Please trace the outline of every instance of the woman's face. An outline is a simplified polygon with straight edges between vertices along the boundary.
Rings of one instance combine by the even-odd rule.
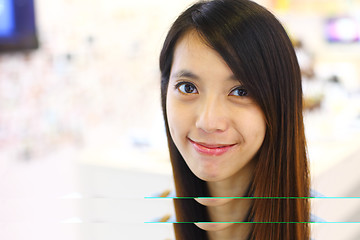
[[[242,169],[251,161],[261,146],[265,136],[266,126],[262,111],[252,98],[250,93],[244,88],[218,53],[207,46],[195,32],[191,32],[180,39],[175,48],[167,95],[167,116],[171,137],[192,172],[199,178],[205,181],[219,181],[229,178]]]

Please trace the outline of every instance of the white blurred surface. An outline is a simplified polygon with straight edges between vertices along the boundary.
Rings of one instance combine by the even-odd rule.
[[[63,240],[162,239],[173,238],[172,224],[145,224],[144,222],[173,212],[171,200],[155,200],[143,198],[167,189],[173,189],[173,185],[160,103],[158,56],[165,33],[177,14],[193,1],[142,1],[56,0],[52,1],[38,0],[36,3],[41,50],[28,54],[0,55],[0,239],[8,240]],[[360,196],[359,162],[360,146],[359,55],[359,46],[331,45],[324,43],[321,33],[322,19],[332,9],[347,9],[338,1],[333,1],[334,5],[309,0],[292,2],[302,11],[281,12],[281,17],[293,34],[305,39],[316,55],[317,72],[322,79],[337,73],[341,78],[344,88],[328,88],[321,109],[306,113],[305,119],[314,189],[326,196]],[[326,220],[348,221],[353,220],[360,221],[359,201],[333,200],[314,201],[314,213]],[[340,239],[359,239],[359,224],[325,224],[313,224],[316,240]],[[272,1],[258,1],[272,7]],[[312,3],[317,10],[308,10]]]

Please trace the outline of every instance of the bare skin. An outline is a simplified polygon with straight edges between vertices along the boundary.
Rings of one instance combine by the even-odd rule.
[[[247,217],[251,206],[254,200],[249,199],[236,199],[226,197],[228,198],[196,198],[195,200],[201,204],[207,206],[207,210],[212,222],[222,222],[220,223],[194,223],[200,228],[206,231],[210,240],[218,240],[247,239],[253,227],[253,224],[243,223],[233,223],[236,222],[240,222],[247,221]],[[211,196],[244,196],[250,184],[252,173],[255,164],[253,160],[238,173],[238,182],[236,183],[226,180],[219,182],[207,182]],[[234,187],[235,184],[238,187]]]
[[[265,136],[266,126],[263,112],[242,84],[240,80],[235,78],[234,74],[218,53],[206,45],[196,32],[189,32],[176,44],[167,95],[167,114],[171,136],[189,168],[197,177],[207,182],[211,197],[238,197],[246,195],[252,178],[255,165],[255,156],[262,144]],[[196,199],[199,203],[207,206],[211,222],[228,222],[226,223],[195,223],[200,229],[207,230],[210,240],[218,240],[247,239],[253,225],[246,223],[228,223],[245,221],[252,203],[250,199]]]

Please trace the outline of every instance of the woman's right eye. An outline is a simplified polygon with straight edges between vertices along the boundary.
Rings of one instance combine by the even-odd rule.
[[[176,85],[176,88],[183,94],[197,94],[198,92],[194,84],[193,84],[189,82],[181,82]]]

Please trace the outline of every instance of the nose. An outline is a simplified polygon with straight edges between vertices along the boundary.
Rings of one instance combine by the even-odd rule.
[[[200,105],[198,109],[197,117],[196,122],[196,127],[202,130],[207,133],[221,132],[226,131],[229,125],[228,118],[224,104],[220,100],[213,97],[209,97],[203,101]]]

